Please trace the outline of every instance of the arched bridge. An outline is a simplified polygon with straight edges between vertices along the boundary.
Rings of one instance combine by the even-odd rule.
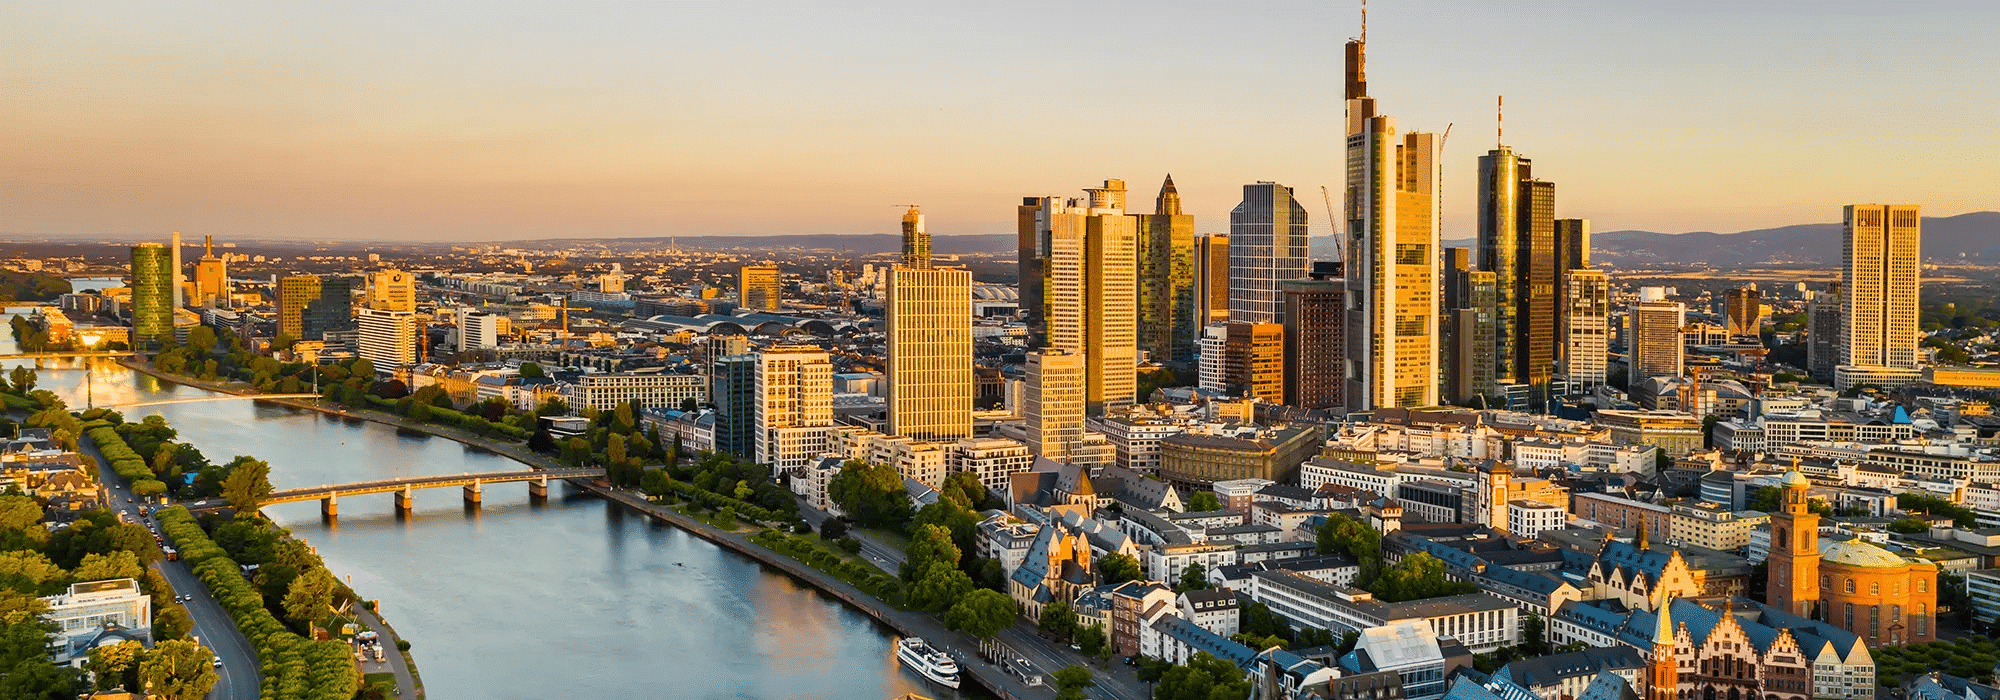
[[[412,509],[413,491],[421,489],[461,487],[466,503],[477,506],[482,500],[484,485],[494,483],[529,482],[530,498],[546,498],[549,480],[603,477],[606,470],[594,468],[561,469],[418,476],[343,484],[297,488],[274,491],[263,500],[264,505],[316,500],[320,501],[323,516],[334,517],[338,515],[338,499],[342,497],[380,493],[394,493],[397,512],[406,514]]]
[[[189,403],[240,400],[291,399],[313,399],[322,398],[320,394],[306,393],[294,393],[290,394],[266,394],[222,395],[158,400],[116,404],[101,404],[94,407],[119,409]]]

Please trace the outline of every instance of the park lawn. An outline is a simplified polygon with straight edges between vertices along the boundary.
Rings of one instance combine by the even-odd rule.
[[[863,528],[857,527],[853,529],[865,533],[886,545],[898,551],[907,551],[910,545],[910,537],[906,534],[898,531],[875,528]]]

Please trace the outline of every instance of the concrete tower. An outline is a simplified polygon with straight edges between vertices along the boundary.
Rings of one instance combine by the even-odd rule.
[[[1242,202],[1230,214],[1230,320],[1254,323],[1280,323],[1283,319],[1282,282],[1307,278],[1308,234],[1306,209],[1295,200],[1292,188],[1270,182],[1244,185]]]
[[[1843,239],[1842,318],[1840,365],[1836,370],[1836,386],[1843,389],[1864,382],[1886,383],[1914,378],[1917,358],[1920,249],[1920,211],[1917,205],[1856,204],[1845,207]]]
[[[916,205],[910,205],[901,222],[902,244],[902,266],[914,270],[929,270],[932,262],[930,235],[925,231],[924,217]]]
[[[903,219],[905,246],[903,264],[890,271],[886,302],[888,411],[890,433],[928,442],[952,442],[972,436],[972,399],[971,272],[960,269],[938,269],[931,267],[928,239],[924,237],[922,217],[913,206]],[[912,245],[912,237],[925,239]]]

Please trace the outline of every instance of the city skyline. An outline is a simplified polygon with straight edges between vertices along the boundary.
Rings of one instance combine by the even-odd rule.
[[[0,146],[14,157],[0,175],[0,231],[19,234],[132,233],[179,230],[230,237],[385,239],[421,234],[433,240],[779,233],[888,233],[878,206],[921,201],[940,236],[1007,232],[1008,202],[1109,175],[1142,182],[1173,172],[1198,233],[1222,232],[1241,184],[1268,179],[1308,189],[1339,184],[1339,43],[1359,33],[1357,8],[1090,5],[1073,10],[1083,20],[1161,31],[1200,52],[1127,44],[1077,47],[1049,41],[1034,14],[970,8],[807,8],[749,21],[738,8],[698,5],[488,7],[473,18],[444,7],[231,6],[102,5],[87,16],[62,6],[11,5],[0,10],[0,84],[27,106],[0,110]],[[1835,5],[1803,18],[1782,3],[1654,8],[1376,3],[1371,76],[1404,121],[1431,130],[1457,126],[1444,153],[1443,238],[1471,238],[1476,155],[1491,147],[1493,94],[1511,96],[1506,140],[1550,164],[1538,174],[1563,183],[1565,215],[1594,219],[1597,230],[1726,231],[1826,220],[1829,202],[1921,200],[1934,216],[2000,208],[1979,183],[1995,180],[1995,137],[1976,127],[2000,117],[1978,86],[2000,76],[2000,50],[1972,34],[1992,7],[1955,3]],[[1180,100],[1173,109],[1113,110],[1114,98],[1031,109],[1019,96],[1024,75],[1060,80],[1108,66],[1173,74]],[[1921,128],[1887,128],[1848,97],[1853,82],[1893,83]],[[1864,169],[1833,166],[1845,151],[1822,146],[1867,140],[1891,156]],[[1155,81],[1112,82],[1108,96],[1154,90]],[[1880,41],[1833,43],[1864,31]],[[1093,140],[1048,138],[1089,129]],[[1512,38],[1501,46],[1475,39],[1498,33]],[[1243,87],[1267,97],[1243,104]],[[1315,214],[1312,236],[1331,232]],[[1245,127],[1269,137],[1246,143]],[[1115,116],[1120,129],[1091,128]]]

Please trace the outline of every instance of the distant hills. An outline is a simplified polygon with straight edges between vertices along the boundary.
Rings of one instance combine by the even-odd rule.
[[[502,246],[545,249],[568,247],[602,246],[616,250],[655,250],[676,246],[683,249],[723,251],[786,250],[822,251],[863,255],[900,252],[901,234],[823,234],[819,235],[679,236],[674,237],[542,239],[494,242]],[[980,234],[971,235],[932,236],[932,251],[938,254],[1010,253],[1017,249],[1015,234]]]
[[[1721,268],[1756,266],[1838,266],[1842,257],[1840,222],[1796,225],[1731,233],[1700,232],[1672,234],[1635,230],[1594,232],[1592,243],[1592,259],[1627,267],[1658,263],[1706,264]],[[1976,263],[2000,263],[2000,212],[1977,212],[1948,217],[1923,217],[1922,253],[1927,262],[1946,263],[1959,260]],[[1472,238],[1446,241],[1444,245],[1474,247]]]

